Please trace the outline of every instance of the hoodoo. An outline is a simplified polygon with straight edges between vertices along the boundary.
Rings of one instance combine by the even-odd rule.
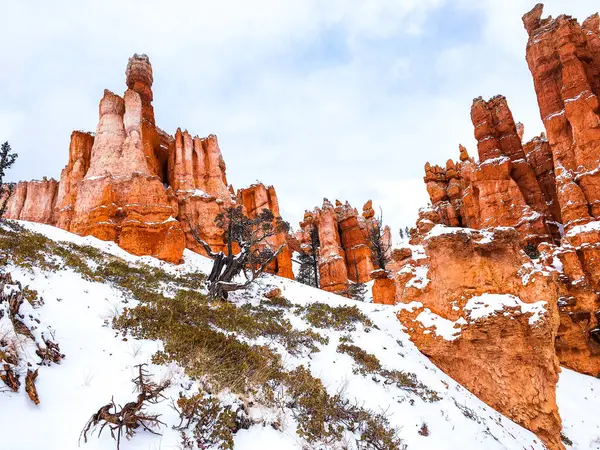
[[[489,404],[537,434],[551,450],[564,448],[559,435],[561,427],[556,405],[555,388],[560,365],[596,377],[600,372],[600,206],[600,19],[596,13],[581,24],[567,15],[543,19],[541,4],[522,17],[529,37],[526,56],[533,78],[545,133],[523,143],[523,125],[516,123],[503,95],[488,100],[474,99],[471,112],[479,159],[472,158],[461,145],[459,161],[449,160],[443,167],[426,163],[424,180],[432,204],[421,210],[408,247],[392,251],[393,278],[376,279],[373,289],[375,303],[398,303],[400,319],[418,348],[449,374]]]
[[[217,252],[224,247],[223,231],[215,225],[214,219],[224,208],[242,200],[236,197],[227,182],[225,164],[215,135],[200,138],[178,128],[173,137],[156,126],[152,101],[153,72],[148,56],[135,54],[128,62],[126,72],[127,89],[122,97],[106,90],[99,106],[99,120],[95,134],[76,131],[72,133],[67,166],[62,170],[60,182],[51,180],[20,182],[9,200],[5,217],[50,224],[81,235],[90,235],[115,242],[134,255],[150,255],[171,262],[180,262],[185,247],[204,254],[204,250],[195,240],[191,228]],[[291,255],[285,234],[273,238],[271,244],[285,246],[271,272],[293,279]],[[269,207],[275,208],[274,215],[279,215],[275,190],[269,187]]]

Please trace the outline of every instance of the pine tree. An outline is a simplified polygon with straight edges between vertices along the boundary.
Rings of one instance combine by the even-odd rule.
[[[0,151],[0,219],[1,221],[6,209],[9,197],[13,194],[15,183],[7,183],[4,179],[7,171],[15,162],[17,158],[17,154],[12,151],[8,141],[2,144]]]
[[[400,238],[401,240],[404,239],[404,232],[402,228],[400,228],[399,231]]]
[[[367,293],[367,287],[365,283],[359,282],[355,283],[351,281],[345,293],[351,298],[355,300],[364,301]]]
[[[209,257],[214,259],[211,272],[207,279],[210,297],[214,299],[227,299],[229,292],[245,289],[263,275],[269,264],[276,259],[283,249],[283,245],[276,249],[272,249],[267,243],[267,239],[280,233],[287,233],[290,225],[279,217],[275,217],[269,209],[265,209],[252,219],[245,215],[242,207],[238,205],[229,207],[215,217],[215,225],[225,232],[227,255],[222,252],[214,253],[210,247],[200,236],[198,230],[189,225],[193,235],[196,241],[202,245]],[[233,281],[240,274],[245,275],[246,281]],[[240,248],[240,252],[234,255],[234,243]]]
[[[320,244],[317,227],[313,225],[309,231],[309,242],[304,245],[304,252],[297,258],[300,265],[299,271],[296,277],[296,281],[318,288],[319,286],[319,282],[318,259]]]
[[[373,264],[380,269],[385,270],[389,261],[390,245],[389,241],[386,237],[385,229],[383,225],[382,213],[377,217],[373,218],[368,224],[367,230],[368,232],[369,245],[371,250]]]

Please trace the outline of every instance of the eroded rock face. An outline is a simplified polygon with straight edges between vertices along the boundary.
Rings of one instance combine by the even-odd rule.
[[[476,98],[471,114],[478,144],[479,162],[470,159],[462,146],[459,163],[449,161],[444,168],[427,164],[425,180],[437,221],[422,216],[417,223],[418,232],[425,233],[435,224],[482,229],[500,226],[514,227],[521,233],[521,247],[534,243],[561,266],[557,287],[561,293],[559,304],[561,323],[555,348],[563,365],[594,376],[600,373],[600,302],[597,293],[600,287],[600,157],[600,105],[597,98],[600,93],[600,36],[598,15],[594,15],[580,25],[575,19],[564,15],[555,18],[542,19],[543,5],[538,5],[522,18],[529,37],[527,48],[527,61],[533,77],[541,116],[547,132],[525,144],[521,144],[522,128],[515,124],[504,97],[495,97],[487,102]],[[544,244],[553,242],[557,247]]]
[[[520,233],[523,244],[549,241],[560,238],[556,219],[550,212],[547,198],[553,199],[553,180],[548,180],[548,168],[544,171],[540,170],[539,178],[545,181],[543,190],[538,179],[538,175],[527,158],[521,142],[521,137],[505,98],[498,95],[487,102],[480,98],[474,100],[471,111],[471,116],[478,144],[479,164],[470,158],[465,148],[460,146],[460,162],[449,160],[445,167],[425,165],[425,179],[432,204],[446,225],[476,228],[507,226],[515,227]],[[530,147],[531,158],[544,156]]]
[[[325,198],[321,209],[317,208],[315,214],[319,237],[320,246],[318,263],[320,278],[320,288],[330,292],[344,292],[348,287],[348,273],[345,258],[345,252],[341,245],[341,241],[338,230],[337,217],[333,205]]]
[[[203,138],[197,136],[193,137],[186,131],[178,129],[175,135],[169,165],[168,179],[173,190],[179,206],[179,218],[186,235],[186,246],[195,251],[204,254],[205,252],[201,245],[197,243],[191,231],[191,225],[196,228],[200,237],[209,244],[214,251],[222,251],[225,246],[223,231],[216,226],[214,222],[215,217],[227,207],[232,205],[234,200],[227,186],[226,167],[218,143],[217,137],[213,135]]]
[[[58,182],[53,179],[48,179],[44,177],[43,180],[23,181],[17,183],[13,195],[8,199],[5,217],[20,220],[51,224],[54,222],[55,213],[54,212],[58,189]]]
[[[515,229],[504,228],[481,232],[476,230],[446,227],[437,225],[421,238],[396,275],[396,302],[401,303],[398,316],[419,349],[448,374],[488,404],[539,436],[550,449],[563,449],[560,437],[561,423],[556,404],[555,387],[558,378],[559,367],[553,344],[559,327],[557,273],[552,267],[533,263],[520,249],[520,235]]]
[[[350,282],[365,283],[375,278],[374,274],[376,270],[380,269],[374,259],[369,238],[369,229],[377,225],[371,199],[363,207],[362,215],[347,202],[343,203],[337,200],[335,206],[328,200],[324,198],[323,206],[312,211],[306,211],[304,219],[300,224],[300,231],[292,239],[288,238],[288,242],[293,246],[295,251],[305,252],[310,239],[310,231],[314,226],[318,229],[320,244],[320,252],[319,267],[321,288],[333,292],[345,295]],[[388,226],[383,228],[385,245],[391,251],[391,233]]]
[[[84,178],[90,166],[92,148],[94,141],[94,136],[90,133],[75,131],[71,134],[69,152],[69,160],[67,165],[61,173],[61,178],[58,191],[55,210],[56,226],[69,230],[73,215],[74,206],[76,201],[78,185]]]
[[[80,235],[92,235],[101,239],[115,241],[124,249],[136,255],[150,255],[172,262],[180,262],[184,247],[184,236],[180,224],[176,219],[177,211],[170,203],[163,182],[147,163],[143,147],[142,100],[139,94],[132,90],[127,90],[123,98],[106,90],[100,105],[100,118],[91,152],[90,166],[85,176],[78,184],[70,230]]]
[[[156,126],[152,101],[153,72],[147,55],[135,55],[129,59],[126,71],[127,89],[123,97],[106,90],[99,106],[99,120],[95,134],[76,131],[72,133],[68,163],[61,174],[61,181],[21,182],[9,202],[5,217],[51,224],[82,235],[92,235],[101,239],[115,241],[124,249],[136,255],[151,255],[170,262],[180,262],[185,247],[204,254],[204,249],[194,239],[191,228],[217,252],[225,248],[223,233],[213,221],[220,212],[237,201],[232,188],[227,184],[225,164],[215,135],[202,138],[178,129],[173,137]],[[287,250],[278,260],[276,272],[291,278],[291,256]],[[274,190],[270,188],[268,193],[270,205],[277,202]]]
[[[277,197],[274,186],[265,187],[261,182],[244,189],[240,189],[237,194],[238,201],[242,204],[248,217],[254,218],[264,210],[269,209],[273,214],[275,218],[281,217]],[[292,252],[287,242],[287,234],[283,232],[268,238],[266,243],[275,251],[281,247],[283,247],[282,251],[268,268],[268,272],[290,279],[294,278],[292,267]]]
[[[580,25],[574,18],[564,15],[542,19],[543,5],[538,5],[522,18],[529,36],[526,57],[533,78],[541,116],[546,130],[547,142],[538,148],[546,167],[550,167],[547,161],[551,156],[554,167],[557,203],[560,208],[559,220],[564,230],[560,248],[546,251],[555,255],[563,265],[564,274],[560,304],[561,320],[557,349],[562,365],[596,376],[600,371],[600,302],[596,293],[600,285],[600,186],[600,104],[598,100],[600,93],[600,34],[598,14],[593,15]]]
[[[340,242],[341,246],[345,251],[345,260],[349,279],[355,282],[363,283],[371,280],[371,273],[374,269],[374,264],[372,258],[372,254],[368,239],[367,222],[374,217],[369,213],[372,211],[367,208],[366,215],[371,217],[368,219],[359,215],[356,209],[346,203],[335,207],[336,216],[340,232]]]

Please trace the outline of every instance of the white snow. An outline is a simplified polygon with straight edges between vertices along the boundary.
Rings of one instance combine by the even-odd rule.
[[[574,97],[565,99],[564,102],[566,104],[576,101],[582,97],[585,94],[589,92],[590,91],[586,89],[576,96]]]
[[[488,159],[480,163],[480,165],[497,164],[499,165],[511,160],[506,156],[499,156],[497,157]]]
[[[543,120],[544,122],[551,119],[562,116],[565,114],[565,110],[563,108],[562,110],[550,114],[546,116]]]
[[[436,335],[441,337],[448,341],[452,341],[458,338],[461,330],[460,325],[462,323],[467,323],[462,318],[457,321],[451,321],[431,312],[427,307],[415,319],[422,324],[426,328],[433,327]]]
[[[302,364],[309,368],[313,376],[319,376],[331,395],[341,391],[345,397],[375,411],[385,411],[409,449],[479,449],[540,450],[544,448],[537,437],[490,408],[436,367],[411,343],[395,315],[400,308],[411,309],[422,307],[420,303],[391,307],[354,301],[282,278],[268,275],[257,289],[279,287],[284,297],[299,306],[319,301],[332,305],[355,305],[377,326],[367,329],[360,325],[352,333],[330,330],[317,330],[328,335],[329,343],[310,356],[282,355],[287,368]],[[153,353],[162,346],[160,342],[134,339],[129,336],[127,341],[107,324],[126,306],[133,307],[131,299],[127,304],[122,292],[111,285],[86,280],[69,268],[48,272],[35,268],[9,267],[15,279],[35,290],[44,298],[44,305],[35,311],[55,330],[55,337],[66,357],[60,365],[39,368],[37,387],[41,402],[37,407],[23,393],[0,392],[0,448],[8,450],[75,450],[81,429],[91,414],[114,398],[117,404],[133,400],[132,383],[136,364],[149,362]],[[558,397],[567,436],[582,448],[595,448],[593,442],[599,438],[597,410],[600,381],[565,370],[561,376]],[[256,405],[250,409],[252,417],[263,417],[267,422],[276,416],[281,422],[281,431],[259,424],[235,434],[235,450],[279,450],[307,448],[305,443],[296,433],[296,422],[290,412]],[[365,376],[353,373],[354,362],[351,357],[336,351],[340,338],[350,333],[355,344],[375,355],[386,369],[413,372],[420,382],[438,393],[441,399],[436,402],[426,402],[412,392],[388,384],[378,375]],[[54,239],[89,245],[134,264],[139,262],[160,267],[172,273],[208,272],[212,261],[187,250],[184,254],[185,264],[176,266],[148,257],[133,257],[113,243],[74,235],[53,227],[22,222],[25,226]],[[150,412],[161,414],[161,420],[169,425],[160,429],[161,437],[140,430],[130,441],[121,441],[121,450],[179,449],[179,434],[170,426],[179,422],[175,412],[165,401],[149,408]],[[173,384],[166,392],[167,397],[176,398],[192,384],[179,365],[149,365],[149,370],[158,379],[170,378]],[[114,450],[115,444],[106,429],[100,439],[94,435],[81,449]],[[455,326],[426,314],[420,313],[421,320],[443,334],[453,332]],[[293,326],[306,327],[308,323],[295,314],[293,308],[286,313]],[[418,431],[424,422],[429,427],[430,436],[421,436]],[[483,314],[484,305],[474,305],[471,311],[474,315]],[[469,418],[465,411],[472,411],[475,418]]]
[[[600,450],[600,420],[598,420],[598,405],[600,405],[600,379],[582,375],[566,368],[562,368],[557,387],[557,401],[563,424],[563,433],[573,442],[573,446],[567,448],[584,450],[589,449]]]
[[[577,225],[572,227],[567,231],[566,236],[571,237],[575,236],[581,233],[585,233],[595,231],[600,231],[600,221],[592,221],[582,225]]]
[[[478,320],[504,311],[508,308],[519,308],[523,314],[532,314],[529,318],[529,324],[534,325],[545,314],[547,301],[540,301],[533,303],[524,303],[516,296],[509,294],[492,294],[486,293],[479,296],[470,297],[464,308],[468,312],[470,320]]]
[[[427,276],[428,272],[428,266],[418,266],[413,268],[414,276],[407,282],[406,287],[415,287],[418,289],[423,289],[429,284],[429,280]]]

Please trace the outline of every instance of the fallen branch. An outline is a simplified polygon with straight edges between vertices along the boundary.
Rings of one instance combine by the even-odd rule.
[[[98,438],[107,425],[112,437],[117,443],[117,450],[120,449],[121,436],[124,434],[127,439],[132,438],[139,426],[153,434],[161,435],[151,428],[158,428],[160,424],[165,425],[165,423],[159,420],[157,414],[148,414],[143,411],[147,403],[155,404],[166,398],[161,393],[169,386],[168,382],[157,384],[150,380],[147,373],[144,369],[145,364],[135,366],[139,369],[138,376],[132,380],[138,392],[137,400],[126,404],[118,409],[112,397],[111,402],[100,408],[87,422],[80,435],[79,444],[82,436],[87,444],[87,433],[94,430],[99,426]]]

